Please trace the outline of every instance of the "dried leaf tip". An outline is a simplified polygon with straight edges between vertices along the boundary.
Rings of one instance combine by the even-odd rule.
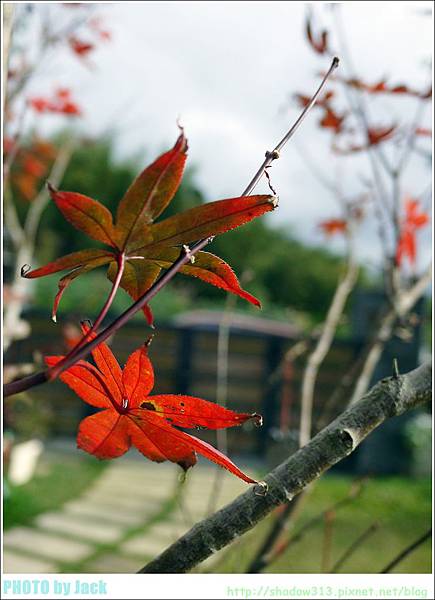
[[[27,274],[31,269],[31,266],[27,264],[24,264],[21,268],[20,273],[21,277],[23,277],[25,278]]]
[[[257,413],[253,413],[251,416],[254,420],[254,425],[257,427],[261,427],[263,424],[263,416]]]
[[[273,209],[274,208],[278,207],[279,203],[279,197],[277,196],[271,196],[268,201],[269,202],[273,205]]]
[[[178,117],[176,121],[177,126],[180,131],[180,134],[176,142],[175,147],[177,149],[184,153],[187,153],[188,149],[188,142],[184,132],[184,127],[181,123],[180,117]]]

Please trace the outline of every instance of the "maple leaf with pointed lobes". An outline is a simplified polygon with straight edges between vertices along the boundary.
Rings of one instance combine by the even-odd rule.
[[[342,131],[344,122],[347,116],[347,113],[343,113],[342,115],[338,115],[333,109],[329,107],[325,107],[325,112],[323,117],[319,123],[322,128],[328,128],[333,130],[336,135]]]
[[[154,283],[163,269],[171,266],[184,251],[183,246],[200,239],[222,233],[244,224],[276,207],[278,198],[268,195],[246,196],[207,203],[154,223],[171,201],[180,184],[186,159],[187,141],[182,132],[173,148],[159,157],[138,176],[128,189],[118,205],[115,225],[110,211],[100,202],[78,193],[58,191],[49,186],[52,199],[65,218],[77,229],[111,249],[88,249],[72,253],[32,271],[22,270],[22,277],[36,278],[66,270],[70,271],[59,281],[59,289],[55,299],[52,316],[54,321],[61,296],[70,283],[79,276],[103,265],[108,265],[108,277],[113,283],[118,271],[118,260],[121,255],[125,258],[125,268],[119,285],[135,300],[142,296]],[[182,274],[193,276],[241,297],[259,307],[261,303],[253,296],[241,288],[237,278],[229,265],[213,254],[199,251],[192,262],[179,269]],[[149,322],[153,322],[149,307],[144,307],[144,314]]]
[[[101,459],[109,459],[121,456],[133,445],[146,457],[155,462],[171,461],[177,463],[185,470],[195,465],[197,453],[214,462],[248,483],[258,483],[243,472],[227,457],[209,444],[176,428],[198,428],[221,429],[240,425],[251,419],[261,426],[261,418],[258,414],[237,413],[211,402],[190,396],[169,394],[149,396],[154,384],[154,374],[146,343],[132,353],[122,369],[108,346],[102,343],[91,352],[96,366],[84,361],[79,361],[60,375],[60,379],[65,383],[86,403],[102,410],[84,419],[79,426],[77,444],[79,448]],[[49,368],[55,365],[64,357],[60,356],[49,356],[44,359]],[[82,327],[83,334],[95,338],[94,334],[89,334],[90,326],[84,323]]]
[[[324,109],[324,114],[319,123],[321,127],[331,129],[332,129],[336,135],[342,131],[344,122],[348,114],[347,112],[340,114],[338,114],[332,106],[331,101],[335,94],[333,91],[326,91],[316,102],[316,107]],[[304,108],[308,106],[311,100],[311,97],[301,94],[296,94],[295,98],[299,105]]]
[[[400,267],[405,256],[411,265],[415,265],[417,252],[416,236],[417,230],[423,227],[429,223],[429,215],[420,209],[420,201],[410,198],[405,201],[405,215],[401,225],[401,229],[396,252],[396,264]]]

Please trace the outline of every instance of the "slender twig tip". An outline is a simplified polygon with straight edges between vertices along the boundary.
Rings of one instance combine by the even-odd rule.
[[[178,115],[176,120],[176,124],[179,129],[181,134],[184,134],[184,127],[181,122],[181,115]]]
[[[338,57],[334,57],[332,63],[333,68],[337,68],[339,66],[340,60]]]
[[[393,361],[393,377],[394,379],[398,379],[400,375],[399,369],[398,362],[397,358],[394,358]]]

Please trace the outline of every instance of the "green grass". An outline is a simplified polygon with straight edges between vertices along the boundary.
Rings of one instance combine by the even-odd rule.
[[[12,486],[8,484],[8,491],[4,495],[4,530],[13,526],[29,524],[36,516],[43,512],[55,509],[85,491],[93,480],[100,475],[105,467],[104,463],[91,459],[84,458],[79,460],[75,458],[62,455],[61,459],[57,458],[42,462],[35,477],[28,483],[18,486]]]
[[[332,527],[330,565],[334,564],[348,547],[373,523],[377,522],[379,526],[343,565],[339,573],[378,573],[402,550],[431,527],[431,482],[427,480],[418,480],[396,477],[372,478],[365,484],[362,493],[351,503],[336,511]],[[320,573],[323,557],[324,523],[320,522],[289,547],[265,572],[274,573]],[[347,495],[352,479],[331,475],[321,479],[314,487],[295,522],[292,530],[295,534],[307,521]],[[245,571],[273,520],[270,516],[254,530],[246,541],[242,539],[233,550],[229,549],[225,557],[215,571],[222,573],[240,573]],[[394,573],[431,573],[431,542],[427,541],[398,565]]]

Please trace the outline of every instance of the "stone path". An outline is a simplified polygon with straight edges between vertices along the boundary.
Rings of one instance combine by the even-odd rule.
[[[246,490],[246,485],[225,471],[220,471],[218,485],[215,480],[217,470],[212,466],[200,464],[189,472],[184,483],[180,483],[180,468],[169,464],[155,464],[132,458],[124,457],[112,462],[86,493],[63,505],[57,511],[41,514],[28,526],[15,527],[5,532],[3,539],[4,573],[52,573],[69,572],[92,573],[134,573],[173,542],[206,514],[207,510],[215,510]],[[214,555],[201,565],[201,572],[211,571],[223,552]],[[210,507],[210,498],[214,498],[214,505]]]

